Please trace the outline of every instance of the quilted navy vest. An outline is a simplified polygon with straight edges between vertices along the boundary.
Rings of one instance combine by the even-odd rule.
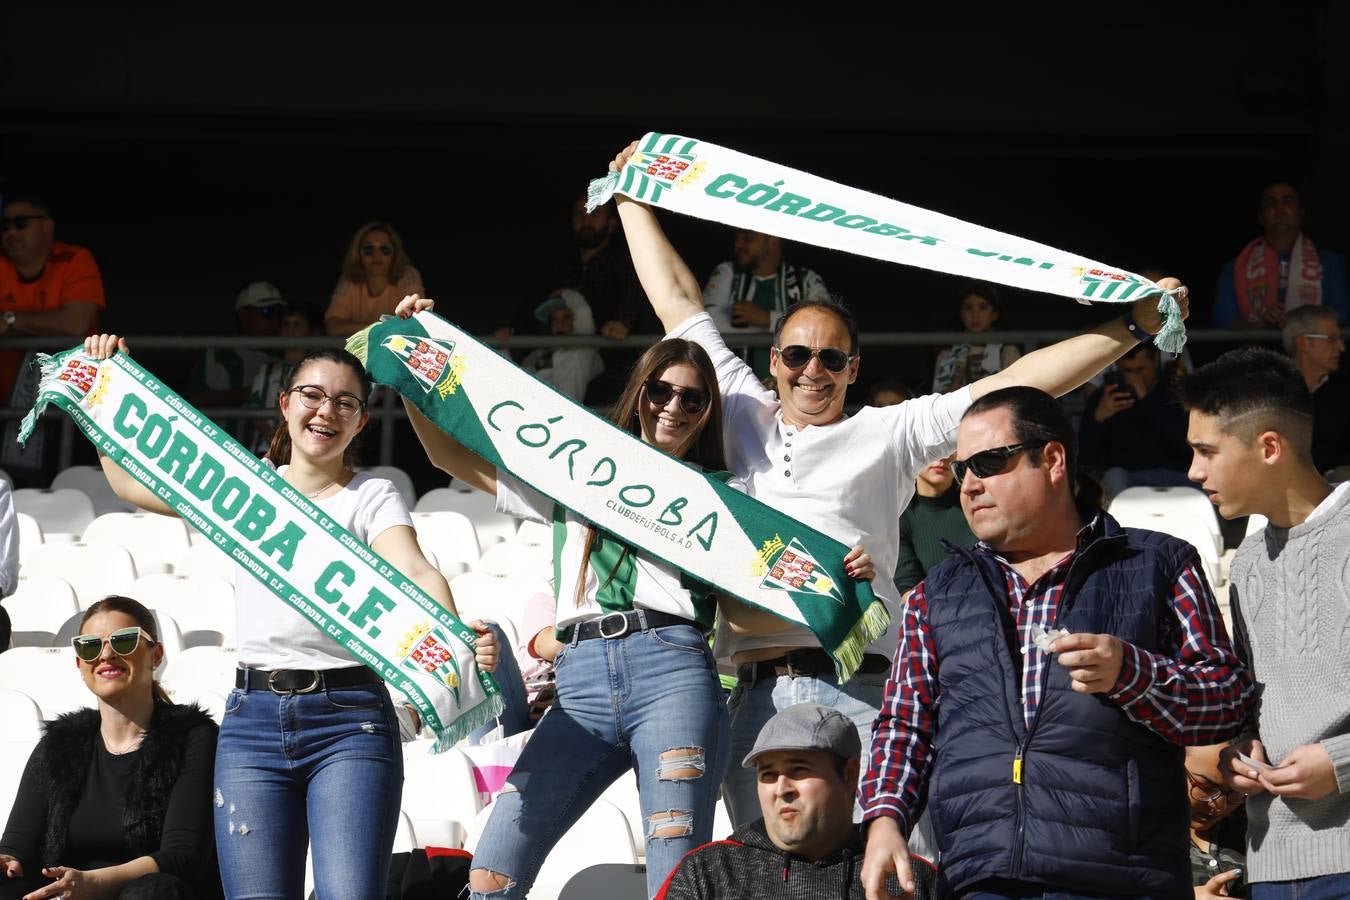
[[[1019,643],[1000,566],[989,554],[951,547],[954,554],[933,570],[925,582],[929,622],[939,664],[940,699],[928,806],[937,833],[944,876],[958,890],[983,879],[1000,878],[1042,883],[1068,889],[1169,897],[1192,897],[1188,856],[1189,807],[1182,749],[1133,721],[1103,695],[1074,693],[1066,669],[1054,662],[1044,668],[1040,706],[1030,729],[1026,728],[1020,698],[1020,668],[1013,649]],[[1147,650],[1156,650],[1159,618],[1170,614],[1169,599],[1178,574],[1197,555],[1191,544],[1154,532],[1124,529],[1103,513],[1096,538],[1073,559],[1054,625],[1072,632],[1107,633]]]

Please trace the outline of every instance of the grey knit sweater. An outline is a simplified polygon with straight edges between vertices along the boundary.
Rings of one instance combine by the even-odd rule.
[[[1279,881],[1350,872],[1350,490],[1342,489],[1328,497],[1309,520],[1288,530],[1271,525],[1244,540],[1232,563],[1230,595],[1238,643],[1262,692],[1257,728],[1269,761],[1277,763],[1296,746],[1320,742],[1334,765],[1338,790],[1317,801],[1280,798],[1264,794],[1249,799],[1248,868],[1250,881]]]

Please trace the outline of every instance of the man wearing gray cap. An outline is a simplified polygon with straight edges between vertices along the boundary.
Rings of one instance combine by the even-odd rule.
[[[742,767],[755,770],[762,817],[736,830],[728,840],[711,842],[688,853],[663,885],[657,900],[694,900],[698,898],[858,898],[864,897],[860,875],[863,844],[851,818],[860,765],[860,740],[854,723],[840,712],[820,704],[802,703],[779,712],[766,723]],[[933,869],[915,859],[914,873],[922,885],[919,896],[932,884]]]

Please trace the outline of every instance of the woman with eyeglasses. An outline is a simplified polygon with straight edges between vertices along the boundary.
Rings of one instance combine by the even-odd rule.
[[[1220,753],[1227,744],[1186,747],[1185,758],[1190,808],[1190,858],[1195,900],[1210,900],[1221,897],[1244,897],[1248,895],[1246,880],[1243,876],[1245,867],[1246,817],[1244,813],[1245,794],[1224,786],[1220,772]]]
[[[557,641],[555,668],[557,700],[536,728],[508,780],[509,788],[498,796],[477,848],[470,876],[471,897],[517,898],[527,896],[542,864],[555,843],[614,781],[635,770],[645,830],[648,893],[653,896],[683,855],[711,838],[714,810],[730,745],[726,705],[708,641],[719,599],[709,587],[607,534],[463,447],[405,402],[415,430],[434,465],[470,486],[496,496],[498,512],[553,526]],[[720,395],[712,362],[698,344],[668,339],[648,348],[637,362],[610,416],[611,423],[683,462],[726,480]],[[871,580],[871,559],[858,549],[849,555],[855,578]],[[408,296],[395,311],[402,318],[433,307],[432,300]]]
[[[408,294],[425,292],[420,274],[409,260],[398,232],[388,222],[372,221],[359,228],[353,236],[344,258],[342,275],[338,282],[325,315],[325,327],[329,335],[348,336],[378,320],[381,315],[391,314],[401,298]]]
[[[205,898],[221,896],[213,844],[210,800],[217,731],[215,723],[197,707],[173,705],[154,679],[154,670],[164,657],[153,614],[137,600],[112,595],[93,604],[82,617],[79,635],[72,640],[79,672],[98,707],[67,713],[50,722],[24,770],[0,847],[0,898],[142,898]]]
[[[313,870],[318,896],[383,897],[401,801],[403,766],[395,707],[380,677],[242,569],[236,575],[238,666],[234,688],[227,700],[216,760],[215,824],[222,879],[228,896],[282,898],[302,896],[307,846],[312,848]],[[291,370],[278,397],[281,420],[264,460],[291,486],[451,611],[456,610],[447,582],[421,553],[406,505],[392,482],[354,470],[354,440],[368,422],[369,378],[360,362],[345,350],[324,348],[307,353]],[[117,495],[149,511],[172,515],[170,507],[105,456],[100,461]],[[487,672],[496,667],[498,644],[481,623],[471,623],[479,632],[476,661]],[[116,335],[99,335],[86,340],[86,352],[97,359],[128,349]]]

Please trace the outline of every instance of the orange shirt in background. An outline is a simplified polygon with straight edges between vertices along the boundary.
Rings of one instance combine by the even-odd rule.
[[[413,266],[408,266],[399,282],[389,284],[383,292],[372,296],[364,283],[353,282],[344,277],[338,283],[325,314],[325,318],[332,317],[345,319],[365,324],[375,323],[382,315],[392,315],[397,304],[408,294],[417,293],[425,296],[425,291],[420,274]]]
[[[41,273],[36,280],[29,282],[21,280],[12,261],[0,254],[0,315],[11,310],[17,314],[20,328],[24,312],[52,311],[71,302],[92,302],[99,310],[106,307],[101,275],[92,254],[85,248],[59,242],[53,242],[49,257]],[[26,350],[6,349],[0,352],[0,405],[8,405]],[[96,333],[97,317],[87,333]]]

